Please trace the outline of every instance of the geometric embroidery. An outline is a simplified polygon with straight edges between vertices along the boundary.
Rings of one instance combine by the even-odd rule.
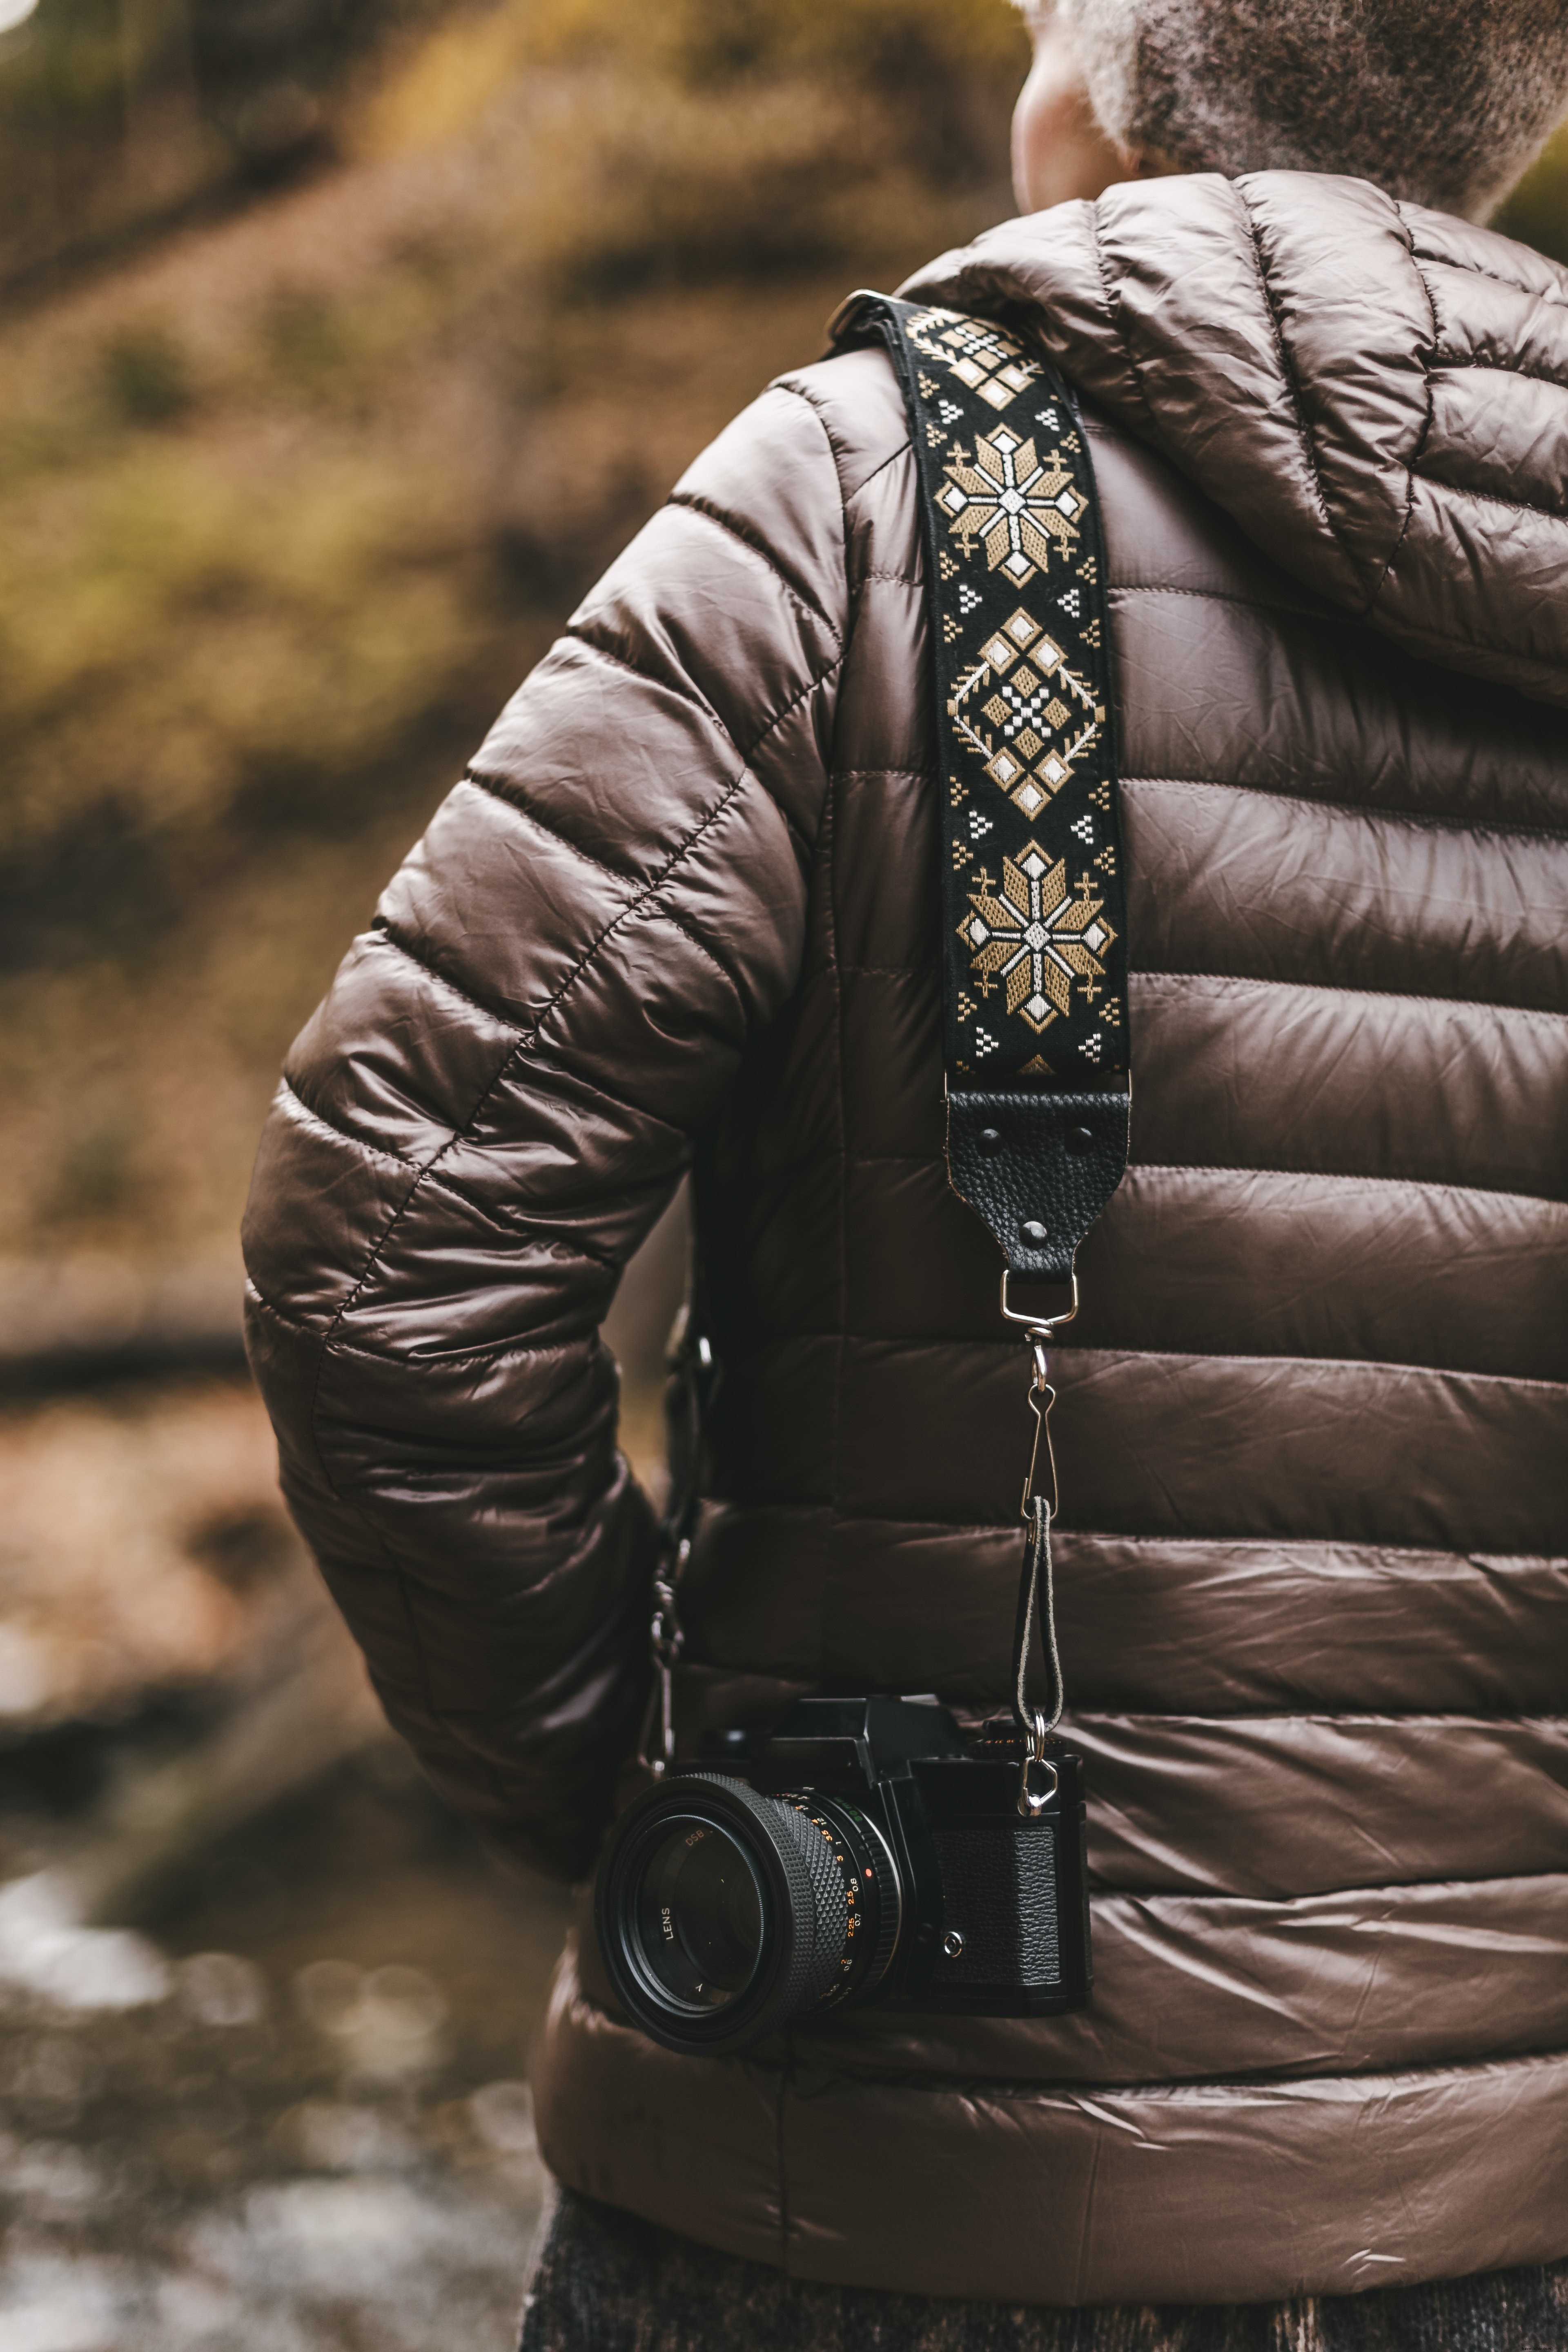
[[[1125,938],[1102,562],[1092,472],[1070,394],[1047,362],[995,323],[881,298],[862,298],[846,311],[840,342],[885,341],[911,409],[911,446],[921,484],[946,821],[946,1066],[958,1077],[1026,1084],[1103,1079],[1127,1068]],[[1038,1046],[1047,1030],[1053,1042],[1048,1064]]]
[[[983,757],[985,772],[1029,820],[1061,787],[1079,759],[1098,745],[1107,716],[1090,684],[1068,666],[1061,646],[1021,608],[980,649],[980,659],[959,676],[946,710],[961,740]],[[970,708],[979,688],[994,685],[994,690],[979,709],[996,735],[980,727]]]
[[[949,530],[959,537],[963,555],[972,555],[976,536],[984,546],[989,569],[1002,569],[1016,584],[1022,587],[1049,564],[1053,540],[1064,562],[1078,540],[1077,521],[1087,503],[1073,488],[1070,468],[1062,463],[1059,447],[1045,464],[1037,460],[1034,439],[1020,440],[1003,427],[977,439],[972,466],[959,449],[945,467],[946,481],[936,500],[949,517]]]
[[[1052,865],[1032,841],[1018,858],[1005,857],[1000,898],[984,867],[976,877],[980,887],[970,894],[970,913],[959,926],[959,935],[970,950],[979,993],[988,995],[1000,979],[1005,982],[1006,1010],[1019,1014],[1037,1034],[1069,1008],[1072,980],[1087,982],[1085,993],[1091,997],[1106,969],[1100,957],[1117,937],[1101,917],[1104,898],[1093,896],[1087,875],[1078,883],[1079,898],[1068,900],[1064,860]]]

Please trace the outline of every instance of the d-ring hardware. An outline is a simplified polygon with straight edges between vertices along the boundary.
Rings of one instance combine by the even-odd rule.
[[[1005,1319],[1047,1333],[1075,1318],[1079,1309],[1079,1287],[1076,1267],[1071,1276],[1071,1306],[1057,1316],[1045,1316],[1033,1312],[1024,1312],[1011,1307],[1008,1290],[1013,1270],[1005,1267],[1001,1277],[1001,1311]]]
[[[1056,1797],[1059,1784],[1058,1767],[1045,1755],[1045,1743],[1049,1732],[1045,1717],[1037,1710],[1034,1710],[1021,1769],[1016,1809],[1021,1817],[1028,1819],[1036,1818],[1047,1808]],[[1037,1791],[1030,1787],[1031,1771],[1037,1771],[1047,1777],[1047,1785]]]

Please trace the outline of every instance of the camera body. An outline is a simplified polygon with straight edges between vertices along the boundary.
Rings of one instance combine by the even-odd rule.
[[[605,1852],[595,1902],[600,1949],[618,1998],[642,2029],[668,2048],[717,2054],[745,2049],[780,2026],[853,2005],[950,2013],[1043,2017],[1085,2007],[1091,1981],[1082,1759],[1053,1739],[1033,1757],[1009,1717],[967,1732],[935,1702],[875,1696],[800,1700],[763,1734],[738,1729],[710,1735],[699,1764],[677,1769],[627,1809]]]

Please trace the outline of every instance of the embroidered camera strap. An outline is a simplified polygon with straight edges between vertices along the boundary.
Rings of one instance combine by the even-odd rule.
[[[885,341],[904,389],[921,481],[945,827],[942,888],[949,1174],[954,1189],[992,1229],[1014,1278],[1068,1284],[1077,1246],[1117,1187],[1126,1166],[1129,1104],[1125,931],[1103,558],[1090,457],[1069,394],[1048,363],[998,324],[864,293],[850,298],[833,323],[837,344]]]
[[[1016,1714],[1038,1740],[1046,1717],[1026,1705],[1025,1667],[1038,1598],[1054,1724],[1062,1704],[1050,1610],[1049,1524],[1057,1507],[1047,1432],[1047,1337],[1076,1308],[1075,1252],[1126,1171],[1130,1108],[1125,925],[1104,557],[1090,456],[1068,391],[1044,357],[997,323],[863,292],[843,305],[830,330],[838,349],[885,342],[905,394],[921,488],[943,812],[942,911],[948,1171],[952,1188],[989,1227],[1003,1250],[1002,1310],[1030,1339],[1037,1443],[1023,1500],[1027,1537],[1015,1654]],[[1008,1296],[1011,1282],[1071,1286],[1060,1307],[1021,1308]]]

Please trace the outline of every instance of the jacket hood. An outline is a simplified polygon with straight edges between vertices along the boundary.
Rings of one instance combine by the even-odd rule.
[[[1303,584],[1419,655],[1515,688],[1533,699],[1568,708],[1568,272],[1509,239],[1344,177],[1271,171],[1231,180],[1211,173],[1121,185],[1101,196],[1008,222],[923,268],[900,289],[908,297],[1027,322],[1070,379],[1100,407],[1161,451]]]

